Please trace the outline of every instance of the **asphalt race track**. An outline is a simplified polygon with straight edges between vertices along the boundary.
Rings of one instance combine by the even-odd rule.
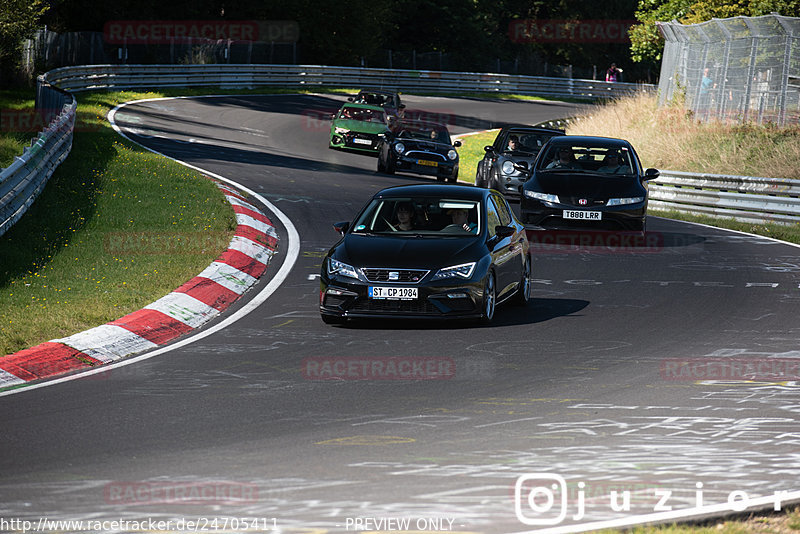
[[[167,530],[183,531],[176,521],[206,521],[206,531],[242,532],[250,519],[258,529],[286,532],[421,531],[511,533],[549,526],[590,525],[605,519],[639,520],[641,515],[659,513],[692,514],[695,506],[723,505],[800,488],[800,250],[767,239],[650,217],[646,242],[628,246],[591,241],[566,246],[540,242],[534,249],[534,299],[526,309],[499,306],[493,327],[414,322],[372,322],[343,327],[325,326],[317,314],[320,259],[338,237],[330,223],[350,220],[374,191],[383,186],[432,180],[411,175],[379,176],[373,157],[328,150],[328,116],[345,98],[331,96],[255,96],[151,101],[130,105],[117,114],[117,122],[133,139],[153,149],[238,182],[265,197],[292,220],[300,236],[300,255],[285,284],[254,312],[221,331],[170,352],[94,376],[0,397],[0,519],[172,521]],[[407,97],[408,105],[448,121],[454,133],[490,128],[507,121],[535,122],[570,115],[574,106],[556,103],[490,103],[469,99]],[[426,379],[409,380],[392,373],[363,374],[391,361],[409,364]],[[323,379],[339,363],[354,373]]]

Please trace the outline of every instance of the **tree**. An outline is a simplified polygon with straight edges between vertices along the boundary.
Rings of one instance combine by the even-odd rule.
[[[738,16],[760,16],[775,12],[785,16],[800,16],[800,0],[735,0],[723,3],[715,0],[640,0],[636,17],[641,23],[630,30],[631,42],[631,58],[637,62],[660,61],[663,49],[664,41],[655,24],[656,21],[668,22],[675,20],[684,24],[693,24],[707,21],[713,18],[726,18]]]
[[[41,17],[48,10],[41,0],[1,0],[0,5],[0,86],[8,85],[12,81],[11,74],[17,71],[21,61],[22,44],[24,39],[31,37],[37,28]]]

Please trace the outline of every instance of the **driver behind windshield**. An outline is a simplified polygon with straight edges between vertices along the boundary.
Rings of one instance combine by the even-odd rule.
[[[546,166],[546,169],[577,169],[581,168],[575,160],[573,151],[570,147],[564,146],[558,149],[557,157]]]

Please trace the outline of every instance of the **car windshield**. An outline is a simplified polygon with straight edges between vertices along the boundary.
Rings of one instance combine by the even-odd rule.
[[[633,156],[627,147],[600,145],[579,145],[560,143],[554,143],[549,146],[546,152],[537,159],[537,170],[544,172],[572,172],[617,175],[628,175],[633,174]]]
[[[383,106],[392,104],[390,95],[388,95],[373,93],[362,93],[357,97],[356,102],[366,104]]]
[[[398,137],[410,139],[431,140],[442,143],[451,144],[451,142],[448,130],[442,126],[421,125],[405,123],[401,123],[398,129],[399,131]]]
[[[363,108],[346,106],[341,109],[339,116],[340,119],[353,120],[365,122],[386,123],[385,113],[381,110],[375,110]]]
[[[504,151],[509,152],[522,152],[537,153],[541,148],[550,138],[554,136],[553,134],[538,133],[521,130],[510,130],[507,135],[503,144]]]
[[[482,216],[479,201],[454,198],[430,197],[414,197],[396,198],[375,198],[353,224],[353,234],[372,234],[406,236],[464,237],[479,234],[482,222]]]

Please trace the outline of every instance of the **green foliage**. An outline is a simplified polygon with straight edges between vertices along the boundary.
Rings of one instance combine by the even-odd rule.
[[[800,16],[800,0],[730,0],[726,2],[715,0],[640,0],[635,19],[642,23],[631,29],[631,58],[637,62],[660,61],[664,41],[655,24],[656,21],[665,22],[677,21],[684,24],[692,24],[705,22],[714,18],[726,18],[738,16],[758,16],[776,12],[785,16]]]
[[[0,4],[0,86],[8,84],[10,80],[5,79],[7,74],[16,71],[15,67],[19,60],[22,47],[22,40],[30,37],[37,28],[41,17],[47,11],[48,7],[44,5],[43,0],[3,0]]]

